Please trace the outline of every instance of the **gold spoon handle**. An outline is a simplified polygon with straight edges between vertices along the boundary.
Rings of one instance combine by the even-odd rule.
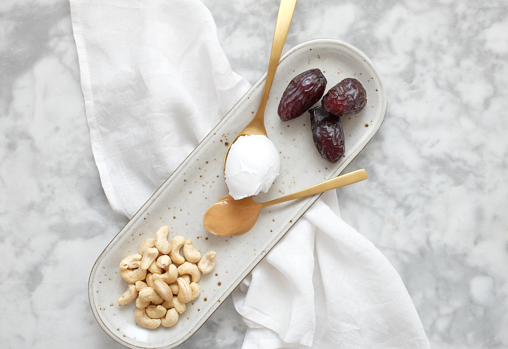
[[[305,189],[286,196],[263,203],[262,204],[263,208],[274,205],[293,200],[321,193],[330,190],[335,189],[361,181],[367,179],[367,174],[365,170],[361,169],[318,184]]]
[[[258,122],[262,123],[264,128],[264,113],[268,97],[280,58],[287,35],[296,4],[296,0],[281,0],[276,24],[267,74],[260,105],[254,119]]]

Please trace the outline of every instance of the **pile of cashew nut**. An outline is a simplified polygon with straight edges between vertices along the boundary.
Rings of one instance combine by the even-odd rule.
[[[169,232],[168,226],[163,226],[156,232],[155,237],[143,241],[140,247],[139,254],[133,254],[123,259],[120,263],[120,276],[129,283],[126,291],[118,300],[119,305],[125,305],[135,301],[137,308],[134,315],[136,323],[146,329],[156,329],[161,325],[165,327],[173,327],[178,321],[179,317],[186,309],[186,304],[198,297],[200,293],[200,288],[198,284],[202,274],[208,274],[215,268],[216,254],[213,250],[201,257],[201,253],[194,248],[192,241],[181,236],[175,236],[170,243],[167,239]],[[184,257],[179,252],[182,248]]]

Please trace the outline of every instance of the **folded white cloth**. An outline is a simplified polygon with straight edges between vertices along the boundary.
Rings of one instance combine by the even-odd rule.
[[[333,191],[326,193],[313,205],[284,238],[251,273],[233,293],[235,307],[244,318],[249,328],[242,349],[300,347],[323,348],[429,348],[429,344],[413,304],[397,272],[373,244],[342,220],[340,215],[337,197]]]
[[[217,38],[215,22],[206,7],[199,1],[172,0],[71,0],[71,14],[81,73],[81,80],[93,152],[106,195],[114,210],[131,218],[147,200],[250,87],[247,81],[233,72]]]
[[[70,0],[73,28],[79,57],[81,80],[93,151],[105,192],[114,210],[131,217],[219,120],[249,88],[247,81],[233,72],[219,44],[212,16],[203,4],[196,0]],[[280,348],[300,346],[316,348],[429,348],[428,342],[412,302],[399,276],[383,255],[365,238],[340,219],[335,192],[329,192],[318,201],[256,268],[234,293],[234,304],[248,326],[243,348]]]

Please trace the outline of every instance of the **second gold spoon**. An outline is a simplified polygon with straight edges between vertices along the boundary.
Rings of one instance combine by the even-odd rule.
[[[362,169],[338,177],[321,183],[308,188],[280,198],[263,203],[256,202],[251,196],[240,200],[235,200],[229,195],[220,199],[205,212],[203,219],[203,224],[205,229],[212,234],[221,236],[236,235],[241,235],[246,233],[253,228],[257,221],[261,209],[288,201],[310,196],[358,182],[366,179],[367,175],[366,171]]]

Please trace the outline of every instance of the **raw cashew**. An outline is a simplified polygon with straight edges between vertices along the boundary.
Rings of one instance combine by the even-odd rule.
[[[200,271],[204,274],[206,274],[210,273],[214,269],[216,261],[216,254],[214,251],[210,251],[202,257],[198,264],[198,267]]]
[[[150,238],[143,241],[140,246],[139,252],[142,256],[143,255],[147,248],[154,248],[155,246],[155,239],[151,238]]]
[[[171,246],[170,252],[170,256],[173,262],[179,264],[183,264],[185,261],[184,257],[181,256],[179,252],[180,248],[184,245],[185,241],[185,238],[181,236],[177,236],[172,239],[172,240],[170,244]]]
[[[179,292],[178,285],[176,284],[170,284],[169,286],[172,291],[172,292],[174,295],[178,295],[178,290]]]
[[[141,290],[138,295],[139,299],[143,301],[149,301],[154,303],[155,305],[156,303],[161,304],[164,300],[155,292],[154,288],[150,287],[146,287]]]
[[[154,287],[153,287],[155,291],[164,301],[168,301],[168,302],[172,301],[173,297],[173,294],[169,286],[164,282],[160,280],[154,280]]]
[[[137,281],[135,285],[136,289],[137,292],[138,290],[138,292],[143,288],[148,287],[146,283],[143,281]]]
[[[157,265],[158,267],[167,271],[169,267],[170,264],[172,264],[172,262],[169,256],[167,255],[163,255],[157,258]]]
[[[169,227],[165,226],[163,226],[156,232],[155,237],[155,244],[157,249],[163,254],[168,254],[170,251],[171,246],[167,239],[167,237],[169,233]]]
[[[186,275],[181,275],[179,276],[183,279],[189,284],[191,283],[191,280],[190,275],[184,274]]]
[[[146,313],[150,318],[154,319],[158,319],[163,318],[166,314],[166,308],[160,305],[149,305],[146,309]]]
[[[141,259],[143,257],[139,254],[134,254],[125,258],[121,261],[119,266],[120,270],[135,269],[139,268]]]
[[[120,270],[119,275],[126,281],[130,284],[134,284],[138,281],[140,281],[144,280],[146,275],[147,271],[140,268],[131,270],[133,269]]]
[[[150,301],[143,301],[139,298],[137,298],[136,301],[136,307],[139,309],[143,309],[147,307],[149,304],[150,306]]]
[[[191,301],[197,299],[200,294],[200,287],[198,283],[194,282],[193,281],[190,285],[191,291]]]
[[[151,329],[155,329],[159,327],[161,323],[161,319],[152,319],[148,317],[145,311],[145,309],[136,309],[135,314],[135,320],[137,324],[144,328]]]
[[[155,274],[148,273],[146,277],[146,282],[149,287],[153,287],[153,275]],[[157,275],[156,273],[155,275]]]
[[[161,274],[162,273],[162,269],[161,268],[157,266],[157,262],[155,259],[151,264],[148,269],[151,273],[157,274]]]
[[[129,284],[126,291],[118,300],[119,305],[125,305],[129,303],[130,303],[136,299],[138,293],[136,290],[136,286],[133,284]]]
[[[176,266],[173,264],[171,264],[167,272],[163,274],[152,274],[153,276],[153,280],[161,280],[168,284],[175,282],[178,276],[178,272]]]
[[[162,304],[162,306],[166,308],[167,309],[174,308],[174,305],[172,301],[171,302],[165,301]],[[173,299],[175,299],[174,297]]]
[[[186,260],[193,263],[197,263],[200,259],[201,257],[201,253],[195,249],[191,239],[187,239],[184,244],[183,250],[184,254]]]
[[[197,282],[199,281],[201,277],[201,273],[196,265],[196,264],[186,262],[179,266],[177,270],[180,275],[184,275],[188,274],[188,275],[192,276],[192,280],[193,282]]]
[[[147,270],[150,266],[152,263],[158,256],[159,251],[155,248],[147,248],[144,254],[143,255],[140,268],[143,269]]]
[[[165,327],[171,327],[175,325],[178,321],[179,320],[179,316],[178,312],[174,309],[170,309],[169,312],[168,310],[165,317],[161,319],[161,325]]]
[[[177,297],[180,302],[185,304],[191,301],[192,291],[188,282],[181,278],[178,278],[177,281],[179,289],[179,292]]]
[[[174,307],[179,314],[181,314],[186,310],[186,306],[185,303],[181,303],[178,299],[177,297],[174,297],[172,302]]]

